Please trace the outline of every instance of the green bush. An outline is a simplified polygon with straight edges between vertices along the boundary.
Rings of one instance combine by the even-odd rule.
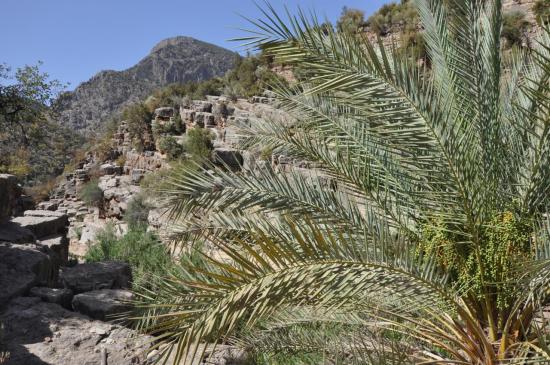
[[[197,160],[209,158],[213,149],[212,141],[213,137],[212,133],[208,129],[200,128],[193,128],[187,132],[187,138],[185,142],[185,150],[190,154],[192,158]]]
[[[338,19],[336,27],[337,27],[338,31],[343,32],[355,34],[362,28],[365,22],[364,17],[364,12],[360,10],[344,7],[341,14],[340,18]]]
[[[176,110],[176,114],[173,119],[173,130],[175,134],[180,134],[184,132],[185,131],[185,127],[180,115],[179,110]]]
[[[270,63],[272,60],[267,57],[260,55],[258,56],[250,56],[243,58],[240,57],[236,59],[234,68],[226,74],[224,81],[224,90],[231,99],[235,99],[239,96],[244,97],[249,97],[262,94],[265,89],[270,89],[272,84],[279,83],[286,83],[286,81],[270,70]]]
[[[506,13],[503,16],[502,36],[507,42],[508,47],[516,46],[520,46],[522,42],[529,25],[529,22],[525,18],[525,14],[519,11],[512,12]]]
[[[146,199],[140,194],[138,194],[129,202],[126,211],[124,215],[124,220],[128,224],[130,228],[135,228],[147,225],[149,212],[151,209],[151,205],[147,203]]]
[[[157,144],[159,150],[163,153],[167,154],[168,158],[171,160],[177,159],[177,158],[181,157],[184,151],[184,147],[178,143],[176,139],[172,136],[167,136],[159,139]]]
[[[409,56],[412,58],[417,60],[420,59],[428,60],[428,55],[424,37],[422,32],[409,32],[403,34],[401,40],[401,46],[398,50],[398,54],[399,53]]]
[[[262,149],[260,153],[260,160],[267,161],[271,161],[272,156],[273,152],[273,148],[269,147],[266,147]]]
[[[376,13],[369,17],[366,23],[375,32],[380,35],[384,35],[394,27],[399,26],[401,31],[407,32],[416,31],[416,27],[418,22],[418,15],[412,3],[406,0],[402,0],[400,4],[392,3],[383,5]]]
[[[159,276],[167,274],[171,270],[172,264],[172,260],[168,249],[163,245],[155,234],[151,232],[147,232],[144,226],[131,227],[127,233],[122,237],[117,237],[112,226],[108,226],[105,230],[97,235],[98,243],[90,248],[85,257],[86,262],[97,262],[111,260],[117,260],[126,262],[131,266],[133,279],[133,284],[135,288],[146,287],[150,288],[154,287],[155,283]]]
[[[92,180],[83,186],[79,194],[80,199],[85,202],[89,206],[95,206],[95,207],[99,206],[102,200],[103,196],[103,191],[99,188],[97,180]]]
[[[132,142],[135,148],[140,151],[149,150],[153,147],[152,141],[151,122],[153,115],[145,103],[136,103],[126,108],[123,112],[123,118],[126,120],[130,136],[132,138]]]

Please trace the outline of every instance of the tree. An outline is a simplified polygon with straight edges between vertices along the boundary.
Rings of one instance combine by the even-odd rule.
[[[349,33],[354,34],[358,32],[365,22],[364,17],[364,12],[360,10],[356,9],[352,9],[345,6],[342,10],[341,15],[337,22],[337,29],[341,32],[345,32]]]
[[[210,130],[203,128],[193,128],[187,132],[187,139],[185,140],[184,147],[185,151],[190,154],[193,159],[198,160],[209,159],[213,148],[212,140],[213,138],[212,132]]]
[[[172,136],[166,136],[160,138],[157,144],[159,150],[163,153],[167,154],[167,156],[170,160],[174,160],[180,158],[185,150],[182,145],[178,143],[176,139]]]
[[[176,170],[168,180],[172,186],[160,192],[167,198],[183,245],[205,240],[219,251],[218,255],[208,255],[208,267],[185,267],[180,276],[168,278],[154,293],[147,293],[138,306],[144,310],[142,328],[158,336],[166,356],[174,354],[176,362],[189,354],[203,355],[201,342],[221,340],[274,355],[283,352],[315,352],[332,363],[391,363],[474,364],[543,363],[549,359],[549,321],[541,313],[550,300],[550,223],[547,216],[550,203],[550,32],[547,28],[532,52],[518,53],[510,66],[501,60],[501,10],[499,2],[470,0],[416,0],[431,66],[429,71],[390,49],[378,48],[366,39],[339,32],[327,35],[303,18],[292,18],[292,26],[283,23],[274,11],[251,33],[251,40],[287,64],[307,65],[311,77],[292,88],[282,87],[276,90],[280,107],[292,117],[253,124],[247,133],[245,146],[266,146],[301,161],[308,161],[317,168],[306,173],[299,169],[283,174],[267,168],[238,173],[209,166],[197,171]],[[456,13],[457,6],[469,11]]]
[[[130,136],[136,149],[139,151],[154,149],[154,144],[151,127],[152,114],[144,103],[136,103],[126,108],[123,112],[123,118],[126,120]]]
[[[58,80],[48,81],[49,77],[48,73],[42,73],[39,68],[42,63],[37,65],[33,66],[26,66],[17,69],[14,76],[15,83],[4,85],[0,84],[0,123],[12,133],[16,134],[16,136],[24,146],[28,147],[30,143],[29,138],[30,129],[37,123],[44,121],[45,117],[44,113],[50,105],[63,86]],[[0,65],[0,79],[6,80],[10,79],[10,69],[5,65]]]
[[[55,116],[52,112],[50,106],[54,99],[64,87],[58,80],[50,80],[48,74],[40,71],[41,62],[37,65],[20,67],[12,73],[11,69],[5,65],[0,65],[0,172],[16,174],[26,183],[44,181],[61,172],[70,154],[83,140],[55,122]]]

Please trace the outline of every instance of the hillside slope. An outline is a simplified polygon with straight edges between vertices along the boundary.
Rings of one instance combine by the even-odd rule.
[[[126,70],[120,71],[101,71],[89,80],[78,86],[74,91],[65,93],[59,97],[54,106],[60,117],[60,123],[88,136],[99,129],[108,117],[121,110],[122,107],[147,96],[155,89],[173,83],[181,83],[189,81],[200,81],[223,75],[232,67],[235,57],[234,53],[223,48],[188,37],[176,37],[160,41],[147,56],[134,66]]]

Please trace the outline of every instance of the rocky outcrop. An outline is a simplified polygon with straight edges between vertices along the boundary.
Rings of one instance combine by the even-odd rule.
[[[236,170],[240,169],[243,165],[243,157],[240,151],[235,149],[229,148],[218,148],[213,150],[213,161],[218,164],[222,166],[228,167],[231,169]]]
[[[129,265],[125,263],[113,261],[104,262],[80,264],[74,267],[63,269],[60,275],[60,280],[64,287],[70,289],[76,294],[95,290],[106,289],[114,289],[129,288],[132,280],[131,271]]]
[[[0,308],[4,306],[9,300],[17,296],[26,294],[33,286],[40,285],[47,285],[55,282],[57,274],[57,269],[51,257],[39,247],[35,245],[23,245],[4,242],[0,242]]]
[[[56,260],[58,260],[61,265],[67,264],[69,256],[69,240],[65,234],[58,234],[51,236],[45,237],[36,242],[39,246],[47,247],[55,256]]]
[[[112,319],[116,315],[129,311],[133,307],[128,303],[134,298],[131,292],[127,290],[115,289],[103,289],[99,290],[91,291],[76,295],[72,301],[72,307],[78,312],[86,315],[94,319],[102,320],[103,321]]]
[[[22,244],[29,243],[35,243],[36,239],[33,232],[17,223],[9,221],[6,223],[0,224],[0,241]]]
[[[38,287],[34,287],[29,291],[29,296],[33,297],[37,297],[46,302],[60,305],[68,309],[72,309],[72,303],[73,293],[70,289],[60,288]]]
[[[6,351],[10,353],[8,364],[40,365],[49,364],[77,365],[88,364],[101,364],[105,352],[108,364],[127,365],[146,364],[146,344],[151,340],[146,336],[138,336],[134,331],[118,325],[92,320],[85,315],[67,310],[57,304],[45,302],[36,297],[20,297],[10,302],[6,311],[0,315],[0,321],[5,324],[4,336]]]
[[[22,217],[17,217],[12,220],[13,223],[17,224],[21,227],[29,230],[34,234],[36,238],[42,238],[53,235],[66,233],[68,224],[68,219],[67,215],[56,211],[34,210],[30,211],[26,211]]]
[[[88,81],[81,84],[72,92],[68,92],[59,97],[55,104],[55,108],[60,114],[61,123],[85,134],[93,134],[104,121],[130,103],[146,97],[157,88],[174,83],[184,83],[188,81],[200,81],[223,75],[232,67],[236,55],[229,50],[188,37],[175,37],[163,41],[156,45],[149,54],[136,65],[129,69],[122,71],[102,71]]]
[[[15,176],[7,174],[0,174],[0,223],[4,222],[9,219],[12,215],[13,210],[16,209],[17,201],[21,194],[21,189]]]

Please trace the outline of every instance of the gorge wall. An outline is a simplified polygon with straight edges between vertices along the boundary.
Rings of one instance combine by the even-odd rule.
[[[174,37],[162,41],[155,46],[147,56],[134,66],[126,70],[120,71],[101,71],[89,80],[78,86],[74,91],[65,93],[60,96],[54,105],[54,109],[59,113],[60,123],[86,135],[90,135],[97,131],[108,118],[120,111],[123,107],[146,97],[158,88],[173,83],[183,83],[189,81],[201,81],[223,75],[232,68],[236,54],[226,49],[188,37]]]

